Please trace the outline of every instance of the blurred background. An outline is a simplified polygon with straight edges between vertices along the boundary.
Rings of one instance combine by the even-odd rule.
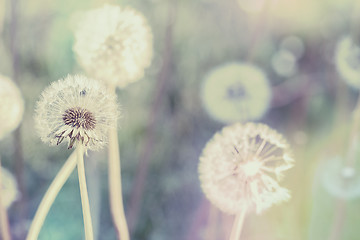
[[[175,240],[227,239],[231,229],[233,218],[212,207],[200,188],[197,169],[202,149],[215,132],[231,122],[219,121],[206,111],[201,93],[207,74],[217,67],[230,62],[246,62],[256,65],[266,74],[272,94],[267,112],[255,121],[267,124],[284,135],[292,146],[296,161],[295,167],[289,170],[281,185],[292,191],[292,200],[271,208],[261,215],[251,214],[246,217],[242,237],[248,240],[359,239],[360,183],[356,163],[350,198],[339,181],[337,172],[351,145],[352,114],[356,105],[358,89],[349,87],[336,70],[334,58],[337,44],[344,36],[351,35],[359,44],[360,4],[357,0],[183,0],[122,0],[109,2],[123,6],[130,6],[143,13],[152,29],[154,38],[154,55],[151,66],[146,70],[144,78],[126,88],[117,91],[122,108],[122,116],[118,133],[121,156],[124,202],[132,239]],[[25,102],[25,110],[20,128],[0,140],[0,154],[3,166],[15,176],[18,186],[18,198],[8,209],[11,231],[14,239],[24,239],[28,228],[42,197],[54,177],[72,151],[63,146],[50,147],[42,143],[34,129],[34,106],[44,88],[52,82],[69,74],[82,73],[72,50],[74,41],[71,20],[74,13],[104,5],[102,0],[55,1],[39,0],[0,0],[0,74],[10,77],[19,87]],[[38,239],[83,239],[83,222],[76,171],[67,182],[52,207]],[[89,154],[85,162],[95,233],[98,239],[116,239],[109,208],[107,176],[107,155],[104,151]]]

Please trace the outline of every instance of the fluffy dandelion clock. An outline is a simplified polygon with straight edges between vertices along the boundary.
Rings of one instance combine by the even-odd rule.
[[[53,83],[47,88],[43,92],[40,99],[37,104],[35,120],[37,130],[43,141],[52,145],[57,145],[64,141],[68,142],[68,148],[72,148],[75,144],[82,144],[86,149],[97,150],[103,147],[107,140],[107,135],[112,121],[118,117],[119,113],[115,94],[109,93],[106,87],[99,82],[79,75],[71,76],[70,75],[65,78]]]
[[[6,208],[9,208],[14,201],[17,200],[17,199],[19,195],[16,181],[12,174],[7,170],[5,168],[1,168],[1,183],[2,187],[1,191],[2,203]]]
[[[0,108],[0,139],[1,139],[18,127],[22,119],[24,110],[24,102],[19,89],[10,79],[4,76],[0,75],[0,103],[1,101]]]
[[[142,78],[144,74],[144,69],[150,65],[153,53],[152,42],[152,32],[144,16],[140,13],[130,7],[122,8],[118,6],[110,5],[104,5],[103,7],[87,11],[79,15],[76,22],[75,33],[75,43],[73,48],[80,64],[91,76],[97,79],[105,81],[114,86],[124,87],[130,83]]]
[[[242,63],[229,63],[212,70],[205,79],[203,83],[202,94],[203,103],[207,111],[213,118],[226,123],[230,122],[252,120],[260,119],[268,109],[271,98],[271,91],[268,82],[268,80],[262,70],[257,67],[250,64]]]
[[[219,132],[209,141],[204,149],[200,158],[199,169],[199,174],[202,188],[206,196],[212,203],[223,211],[230,214],[237,214],[245,209],[259,213],[273,205],[289,199],[290,195],[288,190],[280,186],[278,182],[283,176],[283,172],[292,167],[294,162],[291,151],[288,144],[280,134],[263,124],[248,123],[244,125],[237,123],[226,127]]]
[[[359,89],[360,87],[360,47],[349,37],[351,36],[346,36],[339,41],[336,48],[335,60],[336,64],[337,70],[340,75],[346,83],[352,87]]]

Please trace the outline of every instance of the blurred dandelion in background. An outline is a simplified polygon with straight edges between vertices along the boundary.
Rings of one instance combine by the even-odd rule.
[[[305,51],[305,47],[303,41],[300,37],[294,35],[290,35],[281,40],[280,49],[283,50],[291,52],[296,59],[297,60],[298,60],[303,56]]]
[[[115,85],[122,88],[133,82],[138,80],[143,77],[145,68],[149,66],[153,55],[152,40],[152,32],[144,16],[139,12],[129,7],[121,7],[113,5],[104,5],[103,7],[80,13],[74,18],[75,23],[74,32],[75,36],[74,51],[80,64],[91,77],[107,82],[111,86]]]
[[[297,69],[297,65],[296,58],[290,51],[284,50],[281,49],[273,55],[271,63],[274,70],[279,76],[287,77],[291,77],[292,76],[296,73]]]
[[[2,204],[3,204],[5,208],[9,208],[13,202],[17,200],[20,196],[19,195],[17,184],[15,179],[13,175],[6,169],[2,167],[1,170],[1,196]]]
[[[79,144],[83,144],[86,149],[95,150],[101,149],[107,142],[107,134],[111,126],[111,122],[119,116],[119,110],[116,101],[116,95],[109,93],[106,87],[99,82],[80,75],[70,76],[70,75],[63,79],[52,83],[49,87],[44,90],[38,103],[36,109],[35,121],[38,132],[44,142],[53,145],[58,145],[64,140],[68,143],[68,147],[71,148],[75,145]]]
[[[338,198],[349,199],[360,198],[360,177],[357,171],[353,167],[349,166],[344,166],[344,160],[339,157],[335,157],[328,160],[321,164],[322,171],[321,172],[322,176],[321,177],[322,183],[326,190],[332,195]]]
[[[253,65],[245,63],[229,63],[218,67],[211,71],[204,80],[203,83],[201,97],[206,110],[215,119],[224,122],[229,122],[253,120],[260,119],[268,109],[271,98],[271,89],[270,89],[267,77],[261,69]]]
[[[4,76],[0,75],[0,97],[1,101],[0,108],[0,139],[4,138],[8,134],[14,130],[18,127],[23,117],[24,107],[24,102],[20,91],[13,81],[8,78]]]
[[[248,123],[244,124],[236,124],[225,127],[219,132],[209,141],[204,149],[200,158],[199,171],[201,186],[206,196],[212,203],[223,211],[230,214],[236,214],[245,209],[259,213],[277,203],[289,200],[290,194],[288,190],[280,186],[277,182],[283,178],[283,172],[287,170],[293,166],[294,161],[290,147],[286,141],[280,134],[263,124]]]
[[[360,48],[353,39],[349,36],[344,36],[338,43],[336,48],[335,59],[337,70],[343,80],[350,86],[356,88],[360,88]]]

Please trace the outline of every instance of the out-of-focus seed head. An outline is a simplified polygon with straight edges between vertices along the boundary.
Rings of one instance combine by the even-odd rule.
[[[19,89],[10,79],[4,76],[0,75],[0,134],[0,139],[1,139],[14,130],[18,127],[23,117],[24,107],[24,102]]]
[[[110,85],[117,86],[122,88],[133,82],[138,80],[143,77],[145,68],[149,66],[151,62],[153,53],[152,36],[152,32],[144,16],[139,12],[129,7],[124,8],[113,5],[104,5],[103,7],[87,11],[78,15],[76,21],[75,32],[75,43],[73,49],[81,66],[87,71],[89,75],[95,78],[106,82]]]
[[[360,88],[360,46],[355,44],[354,40],[349,36],[344,36],[338,43],[336,48],[335,59],[337,70],[340,75],[345,82],[352,87],[358,89]]]
[[[19,194],[16,181],[12,174],[9,171],[2,167],[1,170],[1,196],[2,204],[7,208],[9,208],[14,201],[16,201],[19,196]]]
[[[269,85],[268,80],[262,70],[255,66],[245,63],[229,63],[216,68],[210,72],[203,82],[202,95],[203,104],[208,113],[217,120],[227,123],[242,121],[255,120],[260,118],[264,115],[268,108],[271,97],[271,91]]]

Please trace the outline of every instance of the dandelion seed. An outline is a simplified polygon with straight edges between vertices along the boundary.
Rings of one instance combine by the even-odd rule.
[[[0,75],[0,99],[1,103],[0,108],[0,139],[1,139],[14,130],[18,127],[22,119],[24,110],[24,102],[21,95],[20,91],[16,85],[8,78],[4,76]]]
[[[283,172],[292,167],[294,162],[290,148],[288,144],[281,135],[267,126],[262,124],[247,123],[245,125],[239,123],[223,128],[221,132],[216,133],[203,150],[200,160],[199,167],[199,174],[202,188],[209,201],[226,213],[237,214],[244,209],[252,210],[260,213],[274,204],[290,199],[290,192],[277,183],[283,178]]]
[[[81,14],[78,19],[75,29],[75,43],[73,49],[81,66],[94,78],[104,81],[113,86],[124,87],[130,83],[142,78],[144,74],[144,69],[150,65],[153,53],[152,44],[152,33],[147,21],[143,15],[130,7],[122,8],[118,6],[110,5],[106,5],[101,8],[91,10]]]
[[[360,47],[349,37],[351,36],[346,36],[341,39],[338,43],[336,48],[335,59],[337,70],[340,75],[346,83],[352,87],[359,89],[360,87]]]
[[[2,203],[3,204],[5,208],[9,208],[13,202],[17,200],[19,194],[16,181],[12,174],[9,171],[2,167],[1,170],[1,183],[2,187],[1,191]]]
[[[37,104],[35,120],[37,130],[43,141],[52,145],[57,145],[64,141],[68,141],[68,149],[80,143],[85,146],[86,149],[97,150],[103,147],[107,140],[107,134],[113,120],[117,118],[119,114],[118,107],[116,101],[116,95],[108,92],[107,88],[98,82],[79,75],[72,76],[68,75],[66,78],[53,83],[47,88],[43,92],[40,99]]]
[[[264,115],[268,108],[271,97],[271,91],[266,76],[258,67],[244,63],[230,63],[219,67],[211,71],[204,81],[202,91],[202,98],[205,108],[211,116],[218,120],[226,123],[230,122],[251,120],[255,120],[260,118]]]

